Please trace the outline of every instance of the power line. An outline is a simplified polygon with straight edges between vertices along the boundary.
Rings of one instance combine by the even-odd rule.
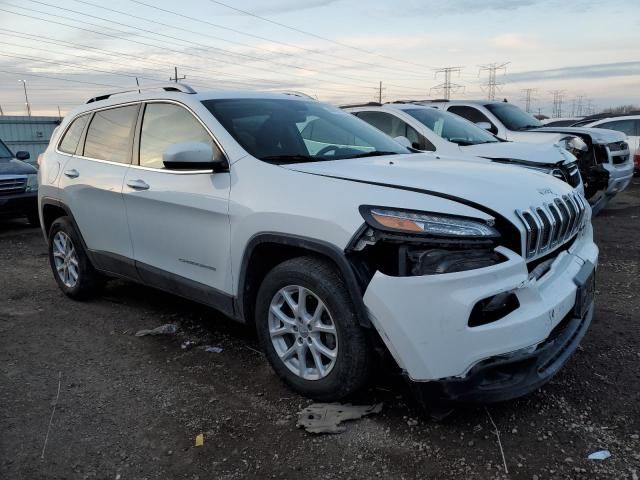
[[[243,35],[278,44],[313,54],[323,56],[329,58],[340,59],[359,64],[379,69],[392,70],[397,73],[397,69],[383,66],[357,59],[351,59],[329,54],[290,43],[283,42],[252,34],[228,27],[175,12],[142,2],[135,2],[153,9],[180,16],[189,20],[203,23]],[[87,5],[126,16],[130,18],[134,18],[158,25],[191,33],[199,36],[203,36],[246,47],[251,49],[264,51],[273,56],[274,51],[263,47],[224,38],[206,33],[189,30],[182,27],[178,28],[173,25],[161,22],[157,20],[131,14],[130,12],[125,12],[84,0],[72,0],[76,2]],[[338,63],[325,61],[326,64],[336,66],[340,68],[349,68],[349,67]],[[282,52],[277,52],[278,55],[290,57],[296,57],[297,54]],[[414,72],[401,71],[413,75],[420,75]]]
[[[336,45],[383,58],[420,67],[421,68],[432,68],[427,66],[404,60],[384,55],[379,53],[339,42],[329,38],[310,32],[278,22],[248,11],[237,8],[217,0],[208,0],[212,3],[220,5],[227,8],[238,12],[287,29],[309,36],[329,42]],[[138,0],[130,0],[139,3],[143,3]]]
[[[487,96],[488,100],[495,100],[495,96],[496,90],[500,85],[497,81],[497,71],[502,70],[506,73],[506,66],[511,62],[506,62],[501,64],[493,63],[479,66],[479,76],[482,71],[488,71],[489,73],[486,87]]]
[[[439,90],[443,92],[443,98],[449,100],[452,92],[456,92],[459,90],[464,88],[463,86],[451,82],[451,73],[460,73],[462,68],[463,67],[445,67],[437,70],[435,74],[436,78],[439,73],[444,73],[444,82],[431,88],[431,90]]]

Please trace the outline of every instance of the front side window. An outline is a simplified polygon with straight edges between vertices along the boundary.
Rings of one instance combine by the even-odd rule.
[[[141,166],[160,169],[164,168],[163,153],[170,145],[178,143],[198,142],[210,144],[214,153],[214,159],[222,158],[222,153],[206,130],[194,116],[184,108],[174,104],[162,103],[151,103],[146,105],[145,109],[140,137],[139,163]]]
[[[84,128],[89,118],[89,114],[78,117],[73,121],[67,130],[62,140],[59,145],[59,150],[65,153],[71,154],[75,154]]]
[[[541,127],[543,126],[540,121],[528,113],[516,106],[508,103],[491,103],[484,106],[503,123],[507,129],[514,131],[519,131],[528,130]]]
[[[136,121],[139,105],[129,105],[131,106],[120,107],[96,111],[87,131],[83,155],[86,157],[120,163],[130,163],[131,157],[131,142],[133,127]]]
[[[439,136],[451,142],[461,145],[472,145],[499,142],[496,138],[483,129],[459,116],[443,111],[430,108],[405,109],[404,111],[416,119]]]
[[[411,143],[413,148],[424,150],[435,151],[435,146],[414,128],[401,119],[387,112],[375,111],[363,111],[355,114],[360,118],[393,138],[401,136],[407,138]]]
[[[350,114],[335,107],[314,101],[283,99],[220,99],[203,101],[204,105],[244,149],[253,156],[264,161],[276,163],[286,163],[346,159],[367,156],[410,153],[408,149],[400,145],[381,132]]]
[[[629,136],[637,136],[636,129],[635,121],[631,119],[627,120],[621,120],[606,122],[593,126],[596,128],[600,128],[613,130],[624,133]]]

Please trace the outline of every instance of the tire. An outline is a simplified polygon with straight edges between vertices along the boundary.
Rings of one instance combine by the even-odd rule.
[[[285,261],[272,269],[266,276],[259,289],[256,304],[256,325],[258,337],[267,358],[279,377],[295,391],[318,401],[338,401],[352,395],[364,386],[368,380],[371,352],[363,329],[359,324],[354,306],[341,275],[331,263],[312,256],[304,256]],[[301,287],[305,293],[304,313],[296,314],[290,304],[299,303]],[[317,320],[309,320],[314,314],[322,312]],[[300,369],[302,356],[306,368]],[[328,352],[334,355],[334,359],[324,354]],[[273,313],[275,308],[280,314]]]
[[[27,215],[27,219],[29,223],[32,227],[38,227],[40,226],[40,222],[39,215],[37,211],[33,212],[31,212]]]
[[[60,217],[53,222],[50,228],[48,236],[48,251],[51,268],[55,279],[63,293],[69,297],[78,300],[89,298],[97,293],[103,285],[103,278],[93,267],[83,247],[81,240],[72,223],[68,217]],[[60,255],[66,250],[67,255]],[[62,261],[62,269],[60,263]]]

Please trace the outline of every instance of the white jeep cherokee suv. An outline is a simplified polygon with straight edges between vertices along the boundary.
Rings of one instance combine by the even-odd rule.
[[[569,185],[545,174],[498,165],[440,160],[432,154],[413,154],[376,129],[338,108],[295,95],[239,92],[195,92],[186,86],[174,85],[162,91],[96,97],[67,115],[43,156],[40,171],[39,209],[54,277],[64,293],[73,298],[86,298],[109,276],[127,278],[210,305],[239,321],[253,324],[274,371],[297,391],[320,400],[340,400],[363,386],[373,368],[375,346],[384,346],[410,380],[434,386],[443,397],[458,400],[496,401],[523,395],[549,380],[574,352],[589,327],[593,310],[593,277],[599,251],[593,242],[589,206]]]

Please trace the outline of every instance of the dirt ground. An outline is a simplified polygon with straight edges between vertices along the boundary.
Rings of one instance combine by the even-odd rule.
[[[594,324],[576,355],[552,382],[527,398],[499,405],[464,408],[438,424],[420,415],[402,380],[381,377],[361,398],[362,403],[384,401],[382,413],[346,424],[345,434],[315,436],[296,427],[297,412],[310,403],[281,384],[263,358],[250,331],[201,306],[121,280],[110,283],[101,299],[80,303],[69,300],[57,288],[48,265],[45,243],[39,231],[20,221],[0,221],[0,479],[225,479],[249,477],[268,478],[442,478],[469,479],[498,478],[546,479],[583,478],[637,479],[640,474],[640,274],[640,180],[595,219],[596,237],[601,250]],[[134,337],[134,332],[170,322],[179,323],[180,331],[172,336]],[[613,456],[601,462],[586,460],[589,453],[607,448]],[[489,413],[498,427],[508,470],[506,474]],[[205,352],[205,344],[223,347],[220,353]],[[193,440],[202,432],[205,445],[195,448]],[[191,349],[180,348],[189,339],[200,343]],[[48,426],[50,431],[43,453]]]

